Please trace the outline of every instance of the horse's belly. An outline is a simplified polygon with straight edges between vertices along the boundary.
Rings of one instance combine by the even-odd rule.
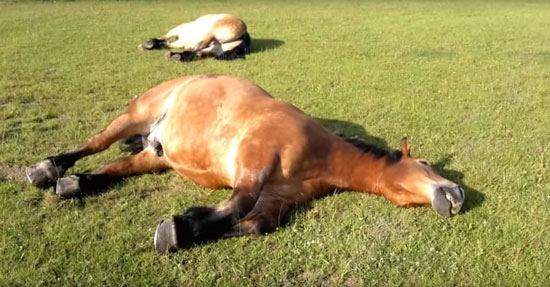
[[[192,49],[196,47],[198,43],[204,40],[211,31],[212,26],[205,25],[207,26],[196,25],[195,23],[191,23],[184,26],[177,27],[171,32],[178,35],[177,42],[181,43],[182,47],[186,49]]]
[[[178,174],[188,178],[192,181],[203,186],[210,188],[228,187],[232,184],[232,179],[227,173],[224,161],[224,152],[221,150],[212,149],[208,142],[198,139],[186,138],[184,133],[176,138],[164,138],[163,148],[166,159],[169,164]],[[219,142],[214,140],[210,144]]]
[[[229,181],[224,175],[214,171],[210,170],[201,170],[197,169],[187,168],[181,165],[180,165],[173,169],[180,175],[187,178],[195,183],[208,188],[221,188],[230,187]]]
[[[210,15],[208,16],[204,16],[191,23],[184,24],[180,26],[175,28],[174,31],[178,35],[178,39],[183,45],[185,49],[192,49],[196,47],[198,43],[206,39],[213,31],[214,26],[218,20],[222,19],[226,15]],[[226,27],[214,30],[214,36],[219,40],[217,41],[225,42],[230,32]],[[221,38],[223,39],[218,38],[218,33]]]

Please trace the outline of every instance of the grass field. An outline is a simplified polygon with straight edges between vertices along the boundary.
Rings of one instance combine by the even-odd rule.
[[[0,286],[214,286],[542,286],[550,283],[550,2],[485,2],[387,1],[338,3],[305,1],[196,1],[187,3],[141,2],[0,3]],[[401,137],[408,136],[413,145],[413,154],[432,160],[440,173],[468,189],[464,212],[451,219],[442,218],[429,208],[399,209],[380,197],[354,193],[341,193],[312,202],[290,214],[287,226],[268,236],[235,238],[191,248],[171,255],[155,255],[152,238],[158,221],[193,205],[211,205],[229,197],[228,191],[204,189],[170,173],[128,179],[105,193],[81,199],[59,200],[51,191],[43,192],[20,180],[21,168],[48,156],[76,147],[112,120],[134,96],[163,81],[185,74],[217,73],[241,76],[256,82],[275,97],[289,101],[333,129],[362,136],[383,147],[397,148]],[[198,15],[221,11],[232,13],[246,20],[253,42],[253,53],[244,60],[223,62],[207,59],[189,63],[166,62],[161,51],[139,52],[136,45]],[[91,170],[122,153],[116,147],[78,163],[72,172]]]

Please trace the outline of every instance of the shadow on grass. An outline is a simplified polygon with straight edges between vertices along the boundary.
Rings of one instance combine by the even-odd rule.
[[[286,42],[277,39],[259,38],[252,38],[251,41],[251,53],[257,53],[264,52],[270,50],[275,49],[283,45]]]
[[[462,172],[445,168],[448,164],[452,162],[452,155],[446,155],[445,157],[439,160],[432,165],[435,171],[442,176],[454,182],[462,187],[465,191],[465,201],[463,205],[462,209],[460,213],[465,213],[470,211],[481,205],[485,198],[483,194],[477,190],[464,184],[463,180],[465,175]]]
[[[390,149],[387,143],[384,139],[373,136],[368,134],[362,125],[353,123],[341,120],[333,119],[318,118],[314,118],[321,123],[325,127],[337,134],[344,137],[359,137],[363,139],[366,143],[374,145],[378,147],[386,150]]]

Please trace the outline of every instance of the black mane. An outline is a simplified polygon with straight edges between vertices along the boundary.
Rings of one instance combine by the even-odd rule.
[[[344,140],[349,143],[350,143],[365,153],[368,153],[373,155],[377,158],[385,157],[388,164],[394,164],[400,161],[402,157],[401,151],[395,150],[389,150],[389,151],[368,143],[363,139],[356,136],[352,137],[347,137],[340,134],[336,134]]]

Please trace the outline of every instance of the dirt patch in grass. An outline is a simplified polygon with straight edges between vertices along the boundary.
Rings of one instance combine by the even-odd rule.
[[[17,165],[13,165],[2,163],[0,163],[0,179],[5,180],[13,180],[21,182],[25,182],[27,181],[25,173],[25,167]]]

